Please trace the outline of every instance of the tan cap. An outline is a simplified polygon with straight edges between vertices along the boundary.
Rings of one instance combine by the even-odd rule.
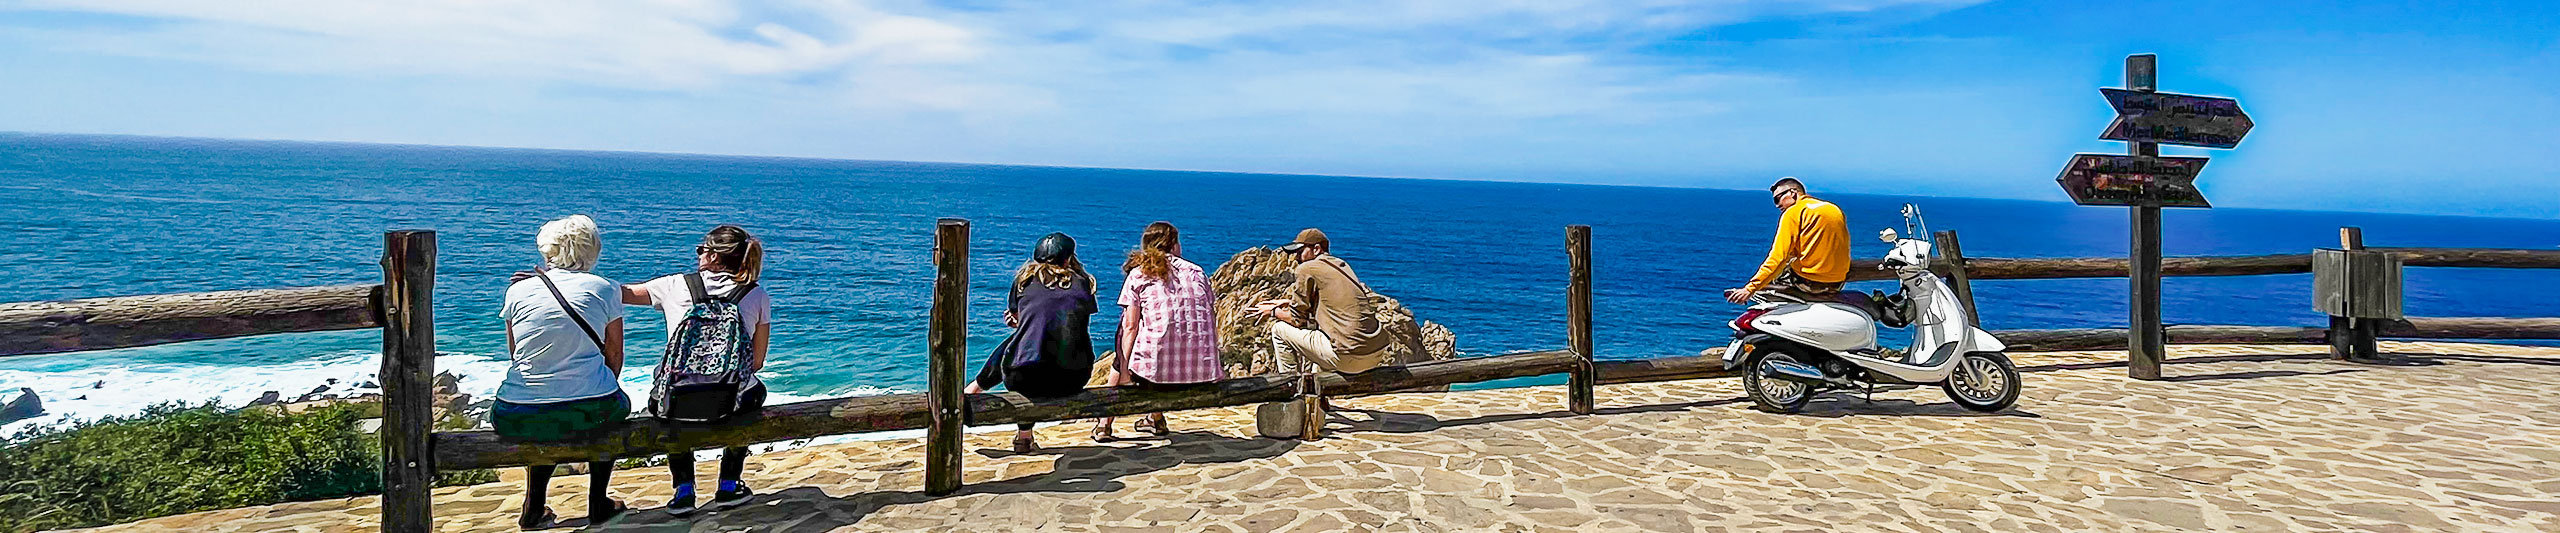
[[[1290,244],[1281,248],[1283,251],[1294,252],[1304,245],[1320,245],[1329,248],[1329,240],[1325,234],[1316,228],[1308,228],[1300,231]]]

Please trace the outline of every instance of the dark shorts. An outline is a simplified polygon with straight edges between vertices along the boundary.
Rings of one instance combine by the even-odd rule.
[[[572,401],[537,404],[520,404],[499,400],[494,402],[491,414],[492,427],[499,436],[512,440],[530,442],[553,442],[585,439],[620,423],[631,414],[631,402],[625,393],[617,391],[609,395]]]

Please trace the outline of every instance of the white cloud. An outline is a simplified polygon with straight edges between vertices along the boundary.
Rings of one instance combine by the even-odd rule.
[[[1703,28],[1777,16],[1858,12],[1900,6],[1938,9],[1977,0],[1323,0],[1270,3],[1156,0],[934,2],[927,0],[366,0],[0,0],[0,23],[15,12],[69,12],[132,17],[145,23],[48,27],[0,24],[0,32],[61,50],[203,62],[241,70],[427,81],[456,78],[665,93],[693,98],[762,101],[730,107],[798,110],[773,121],[835,121],[853,136],[916,142],[911,131],[946,131],[944,142],[982,142],[1028,154],[1063,154],[1109,146],[1116,154],[1147,150],[1126,145],[1226,142],[1243,146],[1314,137],[1323,143],[1407,145],[1535,129],[1557,119],[1610,127],[1710,114],[1788,87],[1786,78],[1645,54],[1640,47]],[[943,152],[913,156],[856,151],[831,154],[1072,163],[1040,155],[1005,158]]]

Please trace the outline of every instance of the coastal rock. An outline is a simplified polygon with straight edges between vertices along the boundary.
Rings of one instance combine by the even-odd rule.
[[[305,394],[297,397],[291,403],[303,403],[328,398],[324,394],[331,388],[327,385],[322,385]]]
[[[1272,348],[1268,331],[1271,319],[1251,314],[1249,309],[1257,302],[1286,297],[1286,292],[1296,281],[1292,268],[1297,264],[1293,258],[1272,248],[1256,247],[1239,252],[1220,266],[1209,280],[1217,297],[1219,348],[1222,361],[1229,367],[1231,376],[1266,374],[1272,370]],[[1417,320],[1410,309],[1389,296],[1380,316],[1390,338],[1388,363],[1398,365],[1456,358],[1455,335],[1439,324]]]
[[[266,391],[261,396],[247,404],[243,407],[252,407],[256,406],[277,404],[282,403],[280,393],[276,391]]]
[[[0,424],[4,424],[38,416],[44,414],[40,399],[33,389],[21,387],[20,395],[4,404],[0,404]]]

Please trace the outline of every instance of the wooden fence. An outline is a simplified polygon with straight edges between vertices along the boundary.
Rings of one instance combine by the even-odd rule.
[[[1013,393],[960,394],[965,358],[968,222],[948,218],[936,225],[935,294],[928,334],[929,392],[776,404],[724,424],[678,426],[638,419],[592,441],[569,444],[529,444],[504,441],[489,431],[429,431],[435,335],[432,301],[436,245],[433,231],[397,231],[386,233],[382,284],[217,292],[0,304],[0,356],[85,351],[265,334],[382,328],[384,531],[431,531],[430,482],[438,470],[506,467],[654,455],[717,447],[891,430],[928,429],[927,492],[946,493],[959,488],[960,426],[1069,420],[1285,401],[1300,393],[1294,379],[1277,376],[1240,377],[1186,389],[1096,388],[1062,399],[1036,403]],[[1570,375],[1566,409],[1579,415],[1592,412],[1594,385],[1730,376],[1712,355],[1601,361],[1592,359],[1590,228],[1567,228],[1567,348],[1386,367],[1354,375],[1324,374],[1317,381],[1328,396],[1360,396],[1437,386],[1562,373]],[[1953,232],[1940,232],[1941,269],[1970,308],[1970,280],[2123,277],[2124,259],[2008,259],[1964,257]],[[2445,339],[2560,339],[2560,318],[2414,318],[2381,331],[2385,337]],[[2411,267],[2560,268],[2560,251],[2395,248]],[[2334,333],[2326,327],[2169,326],[2169,342],[2325,344]],[[2309,272],[2309,254],[2264,256],[2168,258],[2162,270],[2172,276],[2228,276]],[[2125,329],[1995,331],[2017,351],[2104,349],[2124,346]],[[1885,273],[1862,261],[1852,279],[1885,279]]]

